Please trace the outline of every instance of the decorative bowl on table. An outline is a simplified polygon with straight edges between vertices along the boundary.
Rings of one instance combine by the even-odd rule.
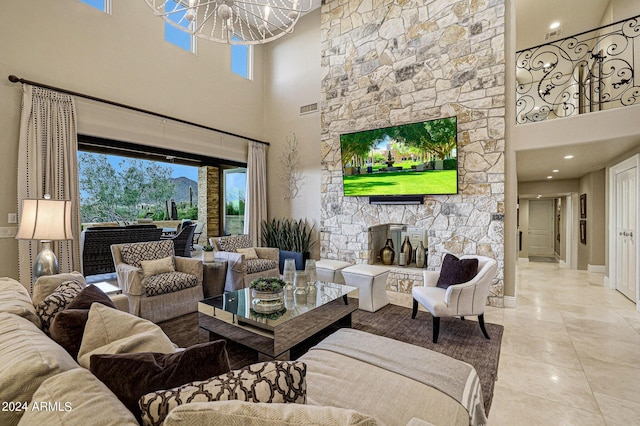
[[[262,313],[271,313],[281,311],[284,307],[284,286],[287,284],[282,279],[273,277],[260,277],[250,282],[252,301],[252,308],[255,312]]]

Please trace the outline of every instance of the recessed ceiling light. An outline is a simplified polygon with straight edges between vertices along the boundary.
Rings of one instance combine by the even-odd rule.
[[[547,179],[551,179],[554,177],[552,176],[547,176]]]
[[[559,27],[560,25],[560,23],[556,21],[557,22],[553,22],[549,27],[551,29],[555,29]]]
[[[563,159],[571,159],[575,157],[572,155],[567,155],[563,157],[565,158]]]
[[[557,173],[560,171],[557,169],[552,170],[553,173]]]
[[[538,193],[537,198],[541,198],[543,196],[539,194]]]

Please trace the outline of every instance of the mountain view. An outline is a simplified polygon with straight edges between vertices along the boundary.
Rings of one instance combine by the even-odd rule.
[[[190,203],[190,187],[192,190],[192,201],[194,205],[197,205],[198,193],[198,182],[186,177],[181,177],[173,178],[173,177],[168,180],[175,184],[174,201],[177,203],[181,202]]]

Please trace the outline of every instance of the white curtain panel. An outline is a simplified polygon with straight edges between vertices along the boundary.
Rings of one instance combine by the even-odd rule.
[[[18,212],[20,217],[22,200],[26,198],[39,199],[50,193],[52,199],[72,200],[72,230],[74,239],[67,241],[54,241],[52,245],[60,263],[60,272],[68,272],[81,269],[80,246],[80,219],[77,152],[77,124],[74,100],[71,96],[50,90],[23,84],[23,93],[19,142],[18,175]],[[21,283],[31,291],[33,283],[32,266],[39,251],[39,241],[20,240],[18,246],[19,276]]]
[[[261,224],[263,220],[267,219],[267,182],[266,157],[267,145],[255,142],[250,142],[248,147],[246,200],[245,205],[245,210],[244,233],[249,235],[254,246],[259,248],[261,241]]]

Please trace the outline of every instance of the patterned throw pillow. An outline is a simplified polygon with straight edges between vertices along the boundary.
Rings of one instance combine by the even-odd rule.
[[[143,425],[154,426],[162,425],[167,415],[174,408],[185,403],[230,400],[240,400],[254,402],[289,403],[306,403],[306,364],[296,361],[276,361],[254,364],[204,381],[192,382],[176,388],[148,393],[140,399],[139,404],[142,411]]]
[[[42,328],[45,333],[49,334],[49,329],[54,317],[61,311],[65,309],[78,294],[82,291],[84,287],[79,281],[72,280],[62,282],[52,293],[39,303],[36,305],[36,311],[41,320]]]
[[[162,241],[156,241],[140,243],[130,244],[122,246],[121,251],[122,258],[125,263],[140,269],[142,261],[152,260],[165,258],[170,256],[174,257],[174,248],[173,241],[169,240]]]
[[[231,252],[236,252],[240,248],[247,248],[252,246],[251,240],[248,234],[232,236],[222,237],[218,239],[219,244],[222,251]]]

